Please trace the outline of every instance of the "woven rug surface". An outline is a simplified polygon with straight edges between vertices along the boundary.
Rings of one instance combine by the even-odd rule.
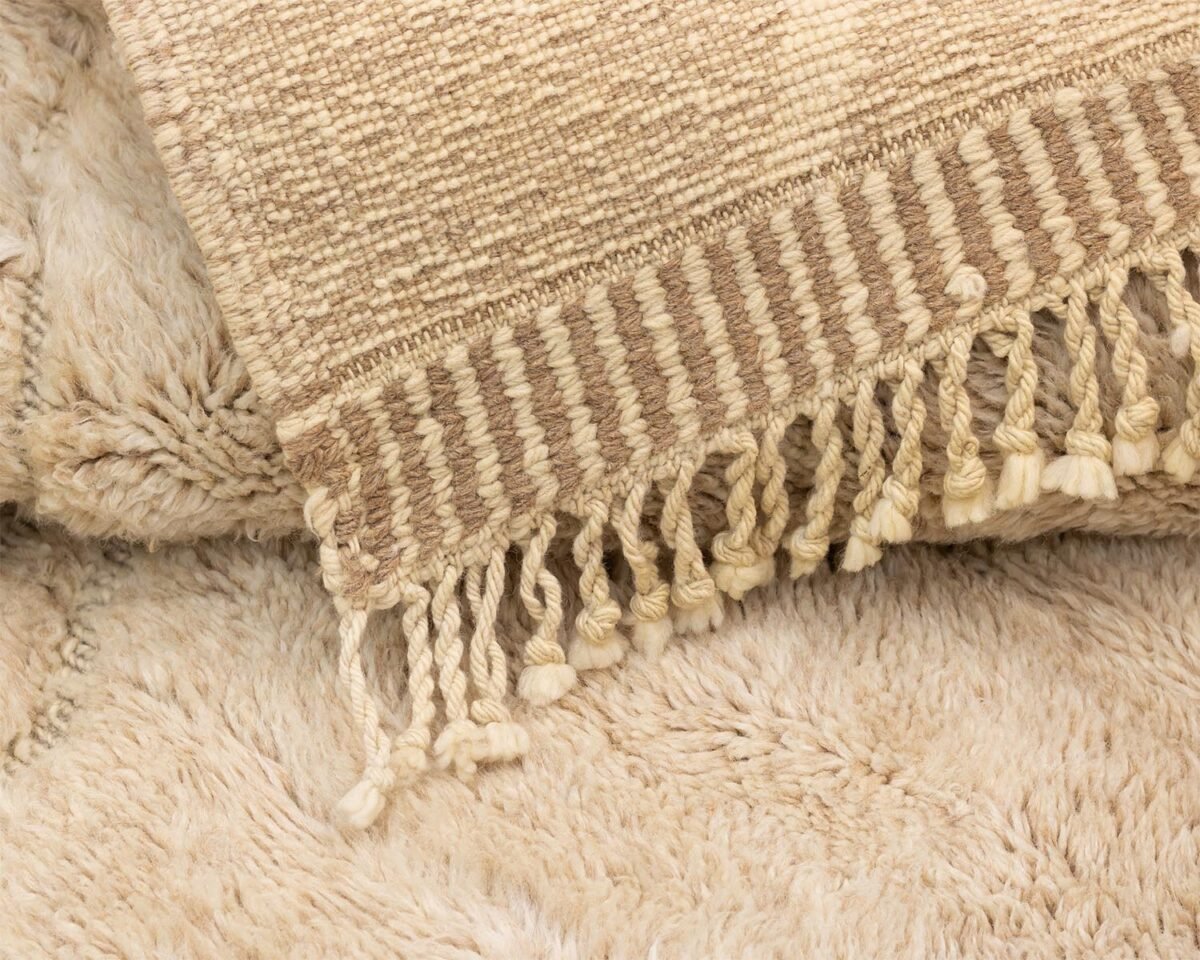
[[[271,421],[225,331],[194,239],[173,197],[130,77],[115,54],[99,0],[14,0],[0,8],[0,95],[9,106],[0,119],[0,341],[0,497],[82,536],[103,536],[157,543],[231,534],[275,535],[303,530],[303,491],[283,460]],[[1115,532],[1200,532],[1200,491],[1153,472],[1139,477],[1118,477],[1119,501],[1084,501],[1052,493],[968,527],[969,536],[1026,538],[1048,530],[1086,528]],[[1147,279],[1135,271],[1124,298],[1141,325],[1149,378],[1162,404],[1162,425],[1171,430],[1185,417],[1190,363],[1171,352],[1169,307]],[[1031,344],[1038,366],[1033,427],[1050,455],[1063,453],[1072,422],[1070,362],[1059,321],[1044,312],[1036,316]],[[934,417],[924,425],[922,501],[913,536],[926,541],[963,536],[962,528],[947,528],[941,507],[947,436]],[[983,349],[971,357],[966,383],[977,435],[989,438],[1004,418],[1006,359]],[[699,467],[690,503],[697,542],[707,547],[726,524],[728,456],[716,455]],[[782,442],[789,503],[802,508],[812,487],[818,458],[805,429],[786,430]],[[1110,423],[1121,400],[1108,342],[1097,343],[1101,411]],[[839,487],[830,540],[845,542],[857,490],[848,482]],[[995,474],[1002,468],[999,451],[984,443],[980,455]],[[937,405],[937,385],[931,378],[919,391],[928,410]],[[654,490],[642,510],[652,528],[661,506]],[[889,429],[884,436],[884,456],[890,460],[898,440]],[[852,410],[843,410],[839,425],[847,437],[853,430]]]
[[[18,958],[416,956],[433,958],[938,957],[1195,957],[1200,929],[1200,593],[1200,546],[1181,540],[1061,539],[1014,547],[903,547],[854,579],[829,572],[754,594],[718,634],[671,646],[657,663],[635,654],[620,673],[593,672],[555,706],[517,709],[533,740],[524,770],[497,765],[467,783],[441,772],[398,794],[372,831],[345,834],[331,827],[326,811],[353,775],[356,734],[335,696],[334,607],[312,573],[312,548],[224,542],[147,551],[72,540],[0,520],[0,745],[0,956]],[[383,679],[401,671],[391,612],[372,624],[365,656]],[[295,642],[304,635],[330,637],[330,645]]]
[[[305,520],[320,539],[323,575],[340,608],[341,674],[363,742],[365,773],[337,807],[343,824],[369,826],[394,787],[436,764],[470,775],[479,764],[522,756],[529,737],[512,719],[497,615],[503,594],[519,594],[528,630],[517,691],[541,705],[565,695],[580,671],[614,666],[628,646],[657,650],[673,630],[703,631],[721,619],[724,601],[772,580],[780,553],[797,577],[825,563],[843,490],[852,501],[841,568],[858,572],[879,561],[883,544],[912,540],[925,484],[937,483],[945,526],[964,529],[1053,492],[1084,501],[1115,501],[1118,477],[1158,476],[1188,484],[1200,463],[1200,306],[1188,291],[1185,255],[1200,236],[1200,14],[1191,2],[981,2],[690,5],[561,1],[506,3],[240,0],[211,9],[179,0],[112,0],[105,6],[171,185],[203,254],[223,321],[273,419],[289,467],[306,489]],[[359,652],[370,612],[401,606],[411,714],[399,727],[385,725]],[[1035,314],[1053,316],[1067,356],[1071,428],[1052,458],[1038,429]],[[1163,300],[1172,349],[1191,369],[1181,411],[1147,361],[1147,335],[1126,299],[1134,272]],[[976,351],[1004,359],[1001,421],[982,437],[966,383]],[[727,458],[724,526],[707,545],[696,533],[697,476],[716,456]],[[790,504],[786,436],[800,431],[817,461],[803,507]],[[945,453],[933,470],[923,454],[934,421]],[[550,561],[563,540],[574,558],[569,570]],[[1099,399],[1105,377],[1117,388],[1111,414]],[[564,643],[565,595],[580,597]]]

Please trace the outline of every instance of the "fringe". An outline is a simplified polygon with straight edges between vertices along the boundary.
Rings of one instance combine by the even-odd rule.
[[[480,564],[445,571],[437,582],[403,587],[401,628],[407,648],[409,723],[393,741],[382,729],[377,703],[369,692],[360,654],[368,613],[361,608],[342,611],[339,674],[366,757],[362,778],[337,805],[337,820],[348,828],[365,828],[382,812],[387,792],[425,772],[430,762],[468,778],[480,764],[511,761],[528,751],[529,737],[508,711],[509,671],[498,622],[510,574],[528,629],[515,691],[531,704],[551,704],[572,688],[580,671],[605,669],[624,659],[629,637],[639,654],[658,657],[674,634],[708,631],[721,622],[725,595],[735,600],[775,578],[775,554],[786,549],[793,578],[810,573],[827,560],[837,498],[852,461],[858,484],[841,569],[858,572],[878,562],[883,545],[912,539],[920,505],[927,414],[922,392],[926,377],[936,378],[936,415],[946,439],[941,505],[948,528],[981,523],[995,512],[1027,506],[1049,491],[1084,500],[1115,500],[1118,477],[1138,477],[1159,469],[1181,484],[1192,481],[1200,466],[1200,306],[1186,289],[1184,260],[1176,248],[1166,246],[1060,281],[1050,291],[983,328],[968,317],[978,306],[983,278],[966,265],[956,271],[946,293],[963,303],[963,324],[928,341],[926,353],[890,359],[825,392],[791,416],[775,410],[763,425],[730,430],[716,452],[727,455],[725,525],[706,554],[697,541],[691,501],[702,454],[674,461],[664,477],[635,479],[618,498],[594,497],[570,511],[579,523],[572,545],[580,608],[563,649],[563,588],[546,559],[558,528],[554,515],[543,517],[522,541],[496,550]],[[1185,417],[1176,430],[1164,434],[1148,375],[1141,328],[1123,298],[1132,268],[1144,273],[1167,303],[1171,349],[1192,361]],[[1046,309],[1060,321],[1070,363],[1069,398],[1075,412],[1062,455],[1048,461],[1034,421],[1038,380],[1032,309]],[[993,478],[984,461],[966,386],[976,340],[1006,361],[1004,411],[988,442],[1000,457],[999,475]],[[803,516],[791,531],[783,445],[785,432],[806,420],[818,461]],[[1121,398],[1110,425],[1102,417],[1096,351],[1103,336]],[[313,529],[329,529],[337,510],[318,491],[306,506]],[[629,575],[619,603],[607,566],[613,543]],[[646,504],[656,482],[663,499],[656,537],[647,523]],[[842,436],[842,408],[850,409],[850,437]],[[887,415],[891,417],[892,455],[887,461]],[[1071,238],[1058,238],[1069,253]]]

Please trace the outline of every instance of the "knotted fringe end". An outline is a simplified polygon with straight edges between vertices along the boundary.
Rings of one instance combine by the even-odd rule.
[[[529,749],[528,735],[509,713],[508,657],[499,637],[502,599],[514,596],[525,637],[516,689],[522,701],[549,705],[573,688],[580,671],[607,669],[623,659],[630,643],[639,654],[657,658],[677,634],[705,632],[722,623],[725,596],[737,600],[775,578],[778,549],[786,550],[792,577],[807,575],[827,561],[842,484],[856,485],[840,569],[858,572],[880,561],[882,545],[912,540],[926,474],[922,459],[929,421],[925,380],[936,390],[936,418],[945,442],[945,473],[938,478],[945,525],[964,528],[1053,492],[1086,500],[1113,500],[1118,478],[1162,470],[1181,483],[1191,482],[1200,467],[1200,308],[1186,289],[1183,258],[1174,247],[1157,247],[1074,275],[1002,315],[979,318],[986,285],[981,273],[960,262],[945,291],[961,305],[962,322],[932,337],[925,336],[905,355],[856,372],[754,425],[732,424],[703,449],[688,451],[612,488],[600,489],[535,521],[523,536],[462,567],[444,569],[436,580],[406,584],[374,606],[402,605],[401,629],[407,649],[409,722],[400,734],[386,734],[360,658],[368,612],[357,607],[342,612],[339,676],[367,757],[362,777],[337,806],[337,821],[350,828],[368,827],[383,809],[388,792],[434,765],[468,778],[480,765],[517,759]],[[1183,423],[1160,438],[1160,401],[1151,393],[1142,330],[1122,297],[1133,268],[1146,275],[1167,304],[1171,350],[1189,356],[1193,367]],[[1070,363],[1069,394],[1074,416],[1061,453],[1050,459],[1035,419],[1038,378],[1032,312],[1046,310],[1060,321]],[[978,435],[967,383],[976,342],[1006,361],[1004,411],[990,436]],[[707,456],[725,457],[725,527],[706,548],[697,538],[693,514],[697,473]],[[817,460],[802,512],[794,518],[787,494],[784,436],[793,425],[805,429]],[[579,612],[565,624],[564,587],[546,559],[564,517],[574,518],[571,548]],[[310,526],[322,537],[327,578],[336,506],[318,489],[306,506]],[[1109,424],[1102,415],[1097,359],[1102,337],[1120,400]],[[660,505],[656,513],[646,507],[653,493]]]

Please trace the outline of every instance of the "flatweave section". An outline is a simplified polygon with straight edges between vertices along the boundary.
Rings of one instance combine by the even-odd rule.
[[[803,203],[735,228],[658,266],[589,290],[577,301],[545,308],[532,320],[476,332],[402,376],[403,390],[341,395],[331,416],[280,419],[286,449],[303,483],[337,504],[342,592],[360,597],[376,583],[425,578],[448,563],[476,563],[497,547],[527,537],[549,502],[578,515],[589,499],[622,496],[642,471],[661,476],[677,461],[726,444],[723,432],[743,424],[759,430],[770,413],[793,418],[823,394],[852,392],[860,376],[893,380],[909,344],[930,357],[959,329],[995,325],[1004,311],[1028,311],[1065,292],[1068,281],[1112,261],[1145,262],[1142,246],[1152,237],[1187,236],[1200,209],[1200,106],[1195,59],[1131,86],[1111,85],[1092,98],[1064,90],[1045,108],[1015,111],[1006,124],[836,182],[817,183]],[[429,526],[429,504],[440,521],[435,533]]]
[[[1040,0],[1035,4],[1010,0],[832,0],[650,4],[640,0],[416,0],[400,6],[381,0],[230,0],[201,6],[185,0],[105,0],[110,19],[133,73],[174,187],[203,248],[223,311],[262,396],[280,416],[317,405],[339,386],[366,390],[407,359],[476,326],[575,299],[595,282],[616,280],[805,193],[806,182],[878,162],[922,145],[949,143],[971,125],[989,126],[1018,105],[1039,106],[1065,85],[1097,89],[1107,81],[1196,52],[1200,34],[1192,0]]]
[[[883,545],[912,539],[924,488],[936,480],[945,526],[965,528],[1052,491],[1084,500],[1115,500],[1119,479],[1159,472],[1189,484],[1200,466],[1200,307],[1188,291],[1188,259],[1200,236],[1200,13],[1191,2],[1007,1],[645,4],[637,0],[484,4],[236,0],[212,10],[176,0],[110,0],[109,11],[174,187],[204,250],[228,328],[275,420],[288,463],[309,492],[305,513],[341,614],[339,673],[366,752],[365,773],[337,808],[343,824],[369,826],[394,786],[435,764],[469,777],[479,764],[518,758],[529,744],[506,704],[509,682],[498,614],[501,596],[515,594],[523,611],[519,696],[543,704],[566,694],[580,670],[612,667],[631,644],[652,655],[672,636],[719,624],[724,604],[771,580],[780,555],[798,577],[829,557],[839,491],[851,491],[853,515],[836,560],[852,573],[879,561]],[[408,665],[408,719],[393,732],[371,696],[359,653],[369,613],[399,604]],[[1165,303],[1173,351],[1193,366],[1183,411],[1163,408],[1168,386],[1150,378],[1144,331],[1124,298],[1131,272],[1142,273]],[[1071,428],[1060,451],[1038,434],[1034,312],[1057,319],[1070,363]],[[979,437],[967,384],[973,353],[986,349],[1006,364],[1003,419]],[[724,465],[725,528],[702,544],[692,512],[705,462]],[[802,504],[787,494],[789,431],[801,431],[817,461]],[[930,423],[939,427],[937,476],[924,465]]]

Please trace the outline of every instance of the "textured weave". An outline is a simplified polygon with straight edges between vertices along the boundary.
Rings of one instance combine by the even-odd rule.
[[[285,467],[270,418],[224,333],[196,245],[171,194],[129,76],[115,55],[97,0],[16,0],[0,10],[0,138],[0,424],[0,496],[80,536],[114,537],[159,543],[225,535],[275,536],[303,529],[303,490]],[[1175,487],[1166,476],[1152,475],[1124,483],[1120,500],[1094,503],[1051,495],[970,528],[973,536],[1021,539],[1060,529],[1180,533],[1200,531],[1200,486]],[[1037,318],[1032,346],[1039,363],[1035,429],[1049,452],[1061,452],[1071,421],[1068,363],[1059,325],[1050,315]],[[1167,350],[1168,312],[1151,287],[1135,276],[1126,298],[1146,331],[1148,375],[1160,388],[1164,425],[1179,423],[1190,364]],[[977,435],[989,437],[1003,417],[1005,359],[986,352],[972,358],[967,383]],[[941,540],[959,535],[942,521],[939,484],[947,455],[939,424],[930,422],[924,440],[921,540]],[[725,525],[724,457],[707,460],[695,482],[706,494],[691,501],[697,540],[706,546]],[[815,453],[804,430],[785,433],[786,484],[793,503],[801,504],[812,480]],[[830,539],[844,542],[855,490],[841,488]],[[1108,375],[1100,383],[1107,417],[1115,404]],[[998,470],[997,452],[986,446],[981,454],[992,470]],[[924,385],[927,406],[937,402],[933,381]],[[658,500],[650,498],[644,510],[652,519]],[[1100,343],[1100,367],[1109,367]]]
[[[1183,417],[1163,422],[1163,385],[1150,379],[1144,332],[1124,299],[1131,270],[1143,273],[1165,301],[1179,355],[1200,358],[1200,309],[1187,291],[1184,252],[1200,234],[1200,16],[1192,3],[735,4],[432,4],[237,2],[210,9],[181,1],[112,0],[109,10],[175,190],[205,253],[226,324],[276,422],[289,464],[309,491],[306,519],[321,539],[325,579],[342,603],[342,673],[368,756],[367,774],[341,809],[348,822],[369,823],[389,788],[433,758],[468,775],[477,763],[521,754],[526,739],[508,718],[494,619],[499,594],[519,592],[531,632],[518,689],[534,702],[562,696],[578,669],[608,667],[624,655],[623,619],[643,650],[660,646],[669,624],[700,629],[719,619],[722,601],[770,580],[780,548],[798,576],[824,561],[841,491],[854,491],[843,569],[859,570],[878,560],[882,543],[910,540],[919,515],[927,424],[937,421],[946,441],[938,478],[946,526],[964,528],[1051,491],[1094,501],[1117,497],[1116,477],[1162,472],[1188,483],[1200,463],[1200,379],[1190,384]],[[402,603],[414,716],[396,739],[381,728],[358,653],[368,612]],[[1034,407],[1038,380],[1032,313],[1056,316],[1069,358],[1072,420],[1063,455],[1047,464]],[[966,384],[976,340],[1007,363],[1003,419],[980,438]],[[692,513],[693,484],[710,454],[728,457],[726,528],[703,550]],[[564,651],[562,585],[544,558],[561,532],[569,530],[581,607]],[[784,448],[792,429],[805,431],[818,463],[802,511],[790,504]],[[1110,418],[1100,393],[1102,340],[1120,399]],[[610,576],[614,544],[628,570],[626,598]],[[995,477],[982,456],[985,443],[1002,459]],[[662,512],[645,513],[656,484]]]
[[[1197,23],[1193,4],[1041,2],[1032,17],[1028,5],[1002,2],[757,4],[533,3],[419,3],[402,8],[370,0],[235,2],[214,7],[158,0],[120,0],[109,4],[179,194],[204,245],[232,329],[251,359],[258,387],[286,422],[292,413],[328,414],[335,385],[371,385],[370,371],[383,363],[393,374],[414,349],[458,339],[488,317],[509,322],[541,305],[576,300],[595,278],[628,276],[765,209],[803,197],[813,179],[903,152],[908,143],[945,142],[969,122],[1000,117],[1013,98],[1047,99],[1042,91],[1080,75],[1094,88],[1127,57],[1173,59],[1195,47]]]

